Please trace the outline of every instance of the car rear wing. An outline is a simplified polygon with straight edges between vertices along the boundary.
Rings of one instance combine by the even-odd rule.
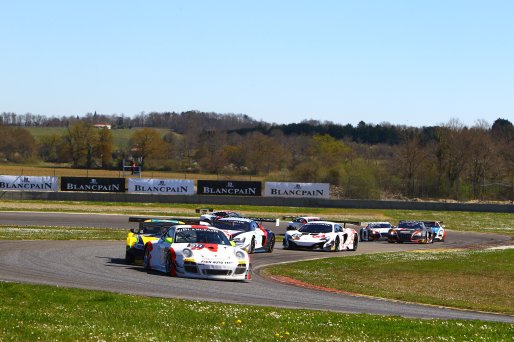
[[[339,223],[337,224],[342,224],[345,229],[347,224],[348,224],[352,225],[361,226],[361,222],[359,221],[348,221],[344,220],[342,221],[328,221],[330,222]]]
[[[196,208],[195,211],[197,213],[204,214],[208,214],[209,212],[213,212],[214,210],[214,208]]]
[[[139,222],[140,228],[142,224],[146,222],[144,221],[153,220],[173,220],[183,222],[183,224],[192,225],[198,225],[201,223],[199,222],[204,222],[199,219],[186,217],[129,217],[129,222]],[[166,222],[161,222],[164,223],[168,223]],[[158,222],[154,222],[152,223],[156,223]]]

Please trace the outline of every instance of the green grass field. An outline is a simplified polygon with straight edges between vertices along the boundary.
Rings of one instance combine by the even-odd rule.
[[[468,309],[504,313],[514,315],[514,248],[504,250],[469,250],[417,251],[397,253],[373,254],[340,258],[333,258],[273,266],[263,270],[264,275],[284,276],[317,286],[385,298]]]
[[[426,320],[301,310],[297,310],[169,299],[161,299],[119,294],[44,286],[24,285],[0,282],[0,341],[173,341],[420,341],[429,340],[452,341],[512,341],[514,325],[510,324],[475,321],[440,320]]]

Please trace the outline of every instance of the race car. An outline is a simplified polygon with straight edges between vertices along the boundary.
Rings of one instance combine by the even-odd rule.
[[[338,223],[325,221],[313,221],[305,224],[297,230],[290,231],[286,231],[283,241],[283,245],[284,249],[307,249],[329,251],[337,251],[348,250],[353,251],[357,250],[359,239],[357,231],[352,228],[347,228]]]
[[[125,261],[128,263],[132,263],[138,260],[143,260],[143,250],[146,243],[153,240],[157,240],[171,225],[182,224],[184,223],[178,220],[158,219],[135,218],[131,217],[128,221],[133,222],[139,222],[139,226],[137,230],[133,229],[130,229],[126,241],[126,246]]]
[[[250,258],[247,252],[233,245],[224,232],[214,227],[202,225],[177,225],[171,227],[157,240],[147,242],[145,246],[144,260],[143,264],[145,269],[163,272],[171,276],[224,280],[232,280],[245,281],[251,278]]]
[[[433,235],[433,240],[436,241],[444,242],[446,238],[446,231],[442,221],[423,221],[426,227],[432,229]]]
[[[230,217],[234,217],[239,218],[242,216],[238,213],[233,211],[227,210],[219,210],[221,211],[217,211],[210,213],[205,213],[200,216],[200,220],[206,222],[211,223],[216,220],[223,218]]]
[[[321,221],[321,217],[311,216],[297,216],[299,217],[295,217],[292,221],[288,222],[286,230],[296,230],[300,228],[303,225],[309,222],[314,221]],[[283,217],[286,218],[288,217]]]
[[[273,251],[275,242],[275,234],[270,230],[263,227],[256,219],[248,218],[237,218],[231,217],[229,218],[222,218],[212,222],[213,226],[224,231],[231,240],[234,241],[237,246],[245,250],[250,254],[257,252],[267,252],[271,253]],[[264,221],[273,221],[275,220],[263,219],[258,219]]]
[[[365,227],[361,228],[359,232],[360,237],[360,241],[376,241],[382,238],[387,239],[389,231],[393,226],[388,222],[368,222]]]
[[[389,231],[388,238],[388,243],[401,243],[405,242],[420,243],[432,243],[433,241],[434,235],[431,229],[425,226],[425,224],[421,221],[400,221],[397,228],[393,228]]]

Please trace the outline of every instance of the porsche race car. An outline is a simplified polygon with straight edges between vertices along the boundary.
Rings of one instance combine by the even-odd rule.
[[[329,251],[337,251],[348,250],[353,251],[357,250],[359,240],[359,236],[356,230],[352,228],[347,228],[338,223],[325,221],[310,222],[305,224],[297,230],[286,231],[283,241],[283,245],[284,249],[307,249]]]
[[[237,246],[245,250],[250,254],[257,252],[272,252],[275,244],[275,234],[270,230],[263,227],[261,223],[251,218],[240,218],[229,217],[216,220],[212,222],[213,226],[224,231],[231,240],[235,242]],[[275,220],[259,219],[265,221],[273,221]]]
[[[178,220],[158,219],[135,218],[131,217],[128,221],[133,222],[139,222],[139,226],[137,230],[131,229],[128,234],[126,240],[126,246],[125,261],[128,263],[132,263],[138,260],[143,260],[143,254],[144,246],[150,241],[157,240],[170,226],[178,224],[183,224],[184,222]]]
[[[230,240],[222,230],[210,226],[200,225],[178,225],[170,227],[159,239],[147,242],[145,246],[144,261],[144,269],[163,272],[171,276],[225,280],[234,280],[245,281],[251,278],[250,258],[247,252],[232,244]]]
[[[388,236],[388,242],[393,243],[397,242],[398,243],[408,242],[417,243],[432,243],[434,239],[434,235],[431,229],[425,226],[425,224],[421,221],[400,221],[397,227],[390,230]]]
[[[426,227],[432,229],[433,235],[433,241],[437,241],[444,242],[446,238],[446,231],[442,221],[423,221]]]

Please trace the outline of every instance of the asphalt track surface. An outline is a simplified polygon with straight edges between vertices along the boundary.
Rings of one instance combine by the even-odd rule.
[[[124,261],[124,243],[119,241],[0,241],[0,280],[99,290],[156,297],[257,305],[290,308],[322,310],[350,313],[363,313],[427,319],[459,319],[492,321],[514,323],[514,316],[503,315],[455,309],[320,291],[276,282],[259,276],[259,269],[267,265],[298,260],[338,256],[342,257],[359,254],[443,247],[447,248],[509,244],[511,238],[490,234],[450,232],[448,234],[448,242],[429,245],[391,244],[384,242],[360,243],[357,252],[326,253],[322,252],[282,250],[279,244],[273,253],[260,253],[252,255],[252,263],[255,271],[249,283],[173,278],[157,273],[147,273],[141,266],[127,265]],[[14,212],[0,212],[0,224],[34,225],[88,227],[108,227],[126,229],[135,225],[128,222],[128,215],[71,214]],[[279,227],[270,227],[278,234],[282,234],[286,228],[283,224]]]

